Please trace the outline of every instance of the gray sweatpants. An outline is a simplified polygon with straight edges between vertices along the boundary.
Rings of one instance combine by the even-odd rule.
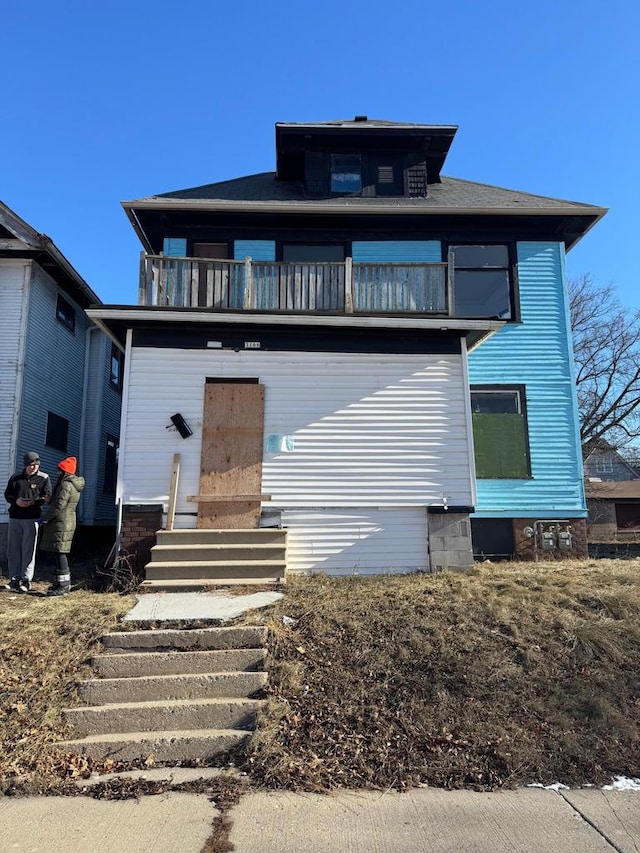
[[[34,575],[38,528],[38,521],[33,519],[19,519],[9,518],[7,551],[8,571],[10,579],[15,580],[23,579],[31,582]]]

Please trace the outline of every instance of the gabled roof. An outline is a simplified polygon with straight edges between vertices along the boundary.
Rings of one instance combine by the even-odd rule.
[[[33,259],[84,309],[91,304],[102,304],[100,299],[55,245],[49,237],[36,231],[5,204],[0,201],[0,257],[21,257]]]

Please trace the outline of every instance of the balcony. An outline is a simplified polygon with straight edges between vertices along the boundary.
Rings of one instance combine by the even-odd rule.
[[[354,263],[350,257],[342,263],[288,263],[257,261],[248,258],[243,261],[143,255],[141,261],[138,305],[145,306],[207,309],[219,311],[254,311],[270,313],[318,313],[375,315],[394,314],[453,316],[453,266],[451,262],[431,263]]]

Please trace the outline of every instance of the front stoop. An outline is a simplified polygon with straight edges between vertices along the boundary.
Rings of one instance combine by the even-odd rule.
[[[55,745],[66,751],[99,760],[133,761],[153,759],[153,763],[210,762],[223,757],[248,738],[255,725],[257,714],[264,701],[258,698],[266,684],[267,674],[264,670],[266,628],[236,627],[138,631],[106,634],[102,641],[104,652],[91,659],[97,677],[80,683],[78,691],[87,704],[62,711],[75,737]]]
[[[145,580],[141,586],[141,591],[188,591],[205,589],[212,586],[254,585],[269,586],[285,583],[287,532],[279,528],[259,528],[235,530],[212,529],[162,530],[157,532],[157,543],[151,550],[151,561],[145,566]]]

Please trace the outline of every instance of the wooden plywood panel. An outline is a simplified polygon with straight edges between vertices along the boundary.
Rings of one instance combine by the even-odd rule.
[[[262,493],[262,461],[264,406],[264,386],[244,383],[207,383],[205,387],[201,465],[199,495],[216,496],[215,502],[198,501],[198,528],[254,528],[258,526],[260,513],[260,501],[241,499]],[[229,502],[220,499],[229,497]]]

